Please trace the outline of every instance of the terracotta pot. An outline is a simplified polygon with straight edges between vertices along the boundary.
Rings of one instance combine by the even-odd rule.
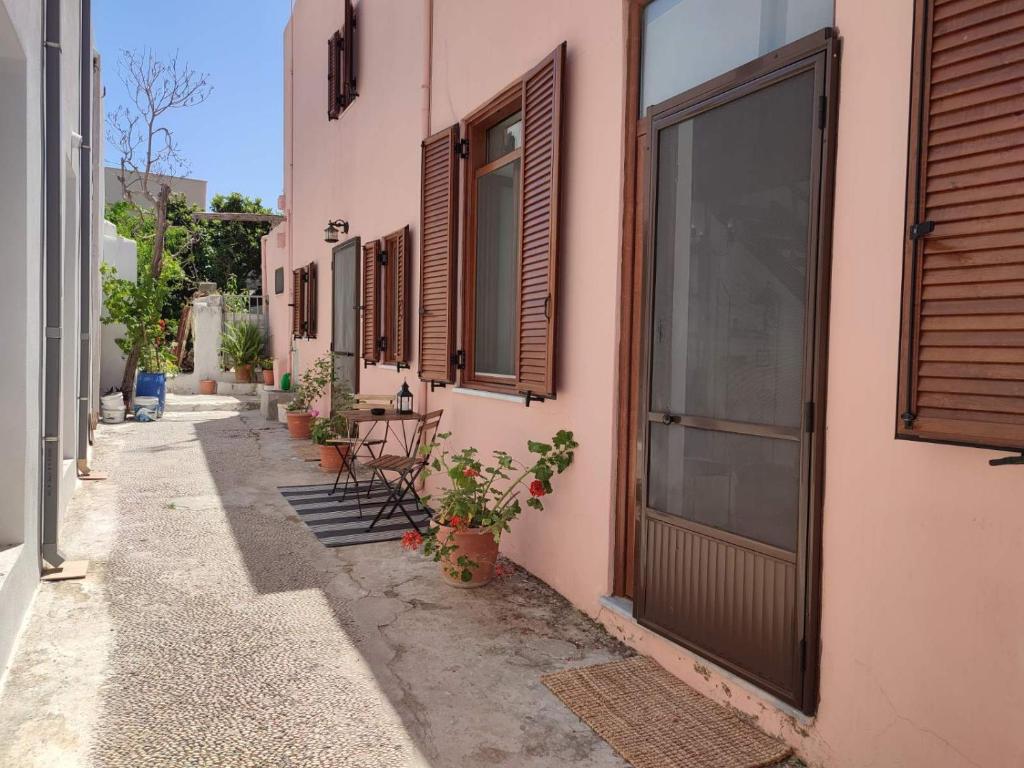
[[[253,378],[253,367],[250,363],[249,365],[235,365],[235,377],[236,383],[251,383]]]
[[[287,415],[287,422],[289,434],[291,438],[300,439],[309,439],[312,416],[309,411],[295,412],[289,411]]]
[[[346,444],[337,446],[331,445],[318,445],[320,457],[320,468],[326,471],[336,472],[341,469],[343,464],[342,457],[348,454],[350,446]]]
[[[199,393],[203,395],[212,395],[216,394],[217,388],[217,382],[212,379],[202,379],[199,383]]]
[[[469,581],[462,581],[457,574],[454,578],[447,572],[445,559],[440,562],[442,575],[446,582],[453,586],[461,588],[473,588],[482,586],[490,582],[494,576],[494,570],[499,548],[498,544],[489,530],[475,528],[455,530],[448,526],[435,522],[431,524],[437,527],[437,541],[442,545],[447,542],[449,535],[453,537],[450,543],[454,544],[456,548],[449,556],[448,561],[454,567],[458,558],[464,555],[477,564]]]
[[[262,369],[262,376],[263,384],[269,386],[273,386],[274,382],[274,374],[273,369]]]

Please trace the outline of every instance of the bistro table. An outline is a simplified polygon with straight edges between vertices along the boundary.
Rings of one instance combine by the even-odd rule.
[[[383,437],[378,444],[382,453],[390,437],[394,438],[407,458],[415,448],[415,429],[411,436],[408,432],[406,426],[408,422],[418,423],[422,416],[416,412],[402,413],[392,408],[388,408],[375,415],[370,409],[354,409],[342,411],[337,415],[343,417],[349,425],[356,425],[359,429],[358,437],[330,439],[326,442],[334,446],[341,459],[341,465],[331,491],[331,496],[336,492],[343,473],[348,473],[342,494],[342,499],[347,499],[349,491],[354,487],[360,517],[362,517],[361,496],[355,471],[356,454],[365,447],[369,451],[372,458],[378,458],[373,452],[371,440],[379,425],[383,425]],[[372,491],[374,477],[379,476],[385,487],[390,488],[390,484],[379,470],[375,470],[371,477],[367,497]],[[347,451],[342,451],[342,446],[349,446]]]

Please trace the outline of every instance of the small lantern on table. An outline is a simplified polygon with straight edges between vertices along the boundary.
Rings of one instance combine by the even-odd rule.
[[[398,414],[409,414],[413,413],[413,396],[408,386],[407,381],[403,381],[402,385],[396,396],[396,406]]]

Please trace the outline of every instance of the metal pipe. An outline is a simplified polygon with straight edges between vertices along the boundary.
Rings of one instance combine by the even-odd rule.
[[[42,512],[40,546],[42,558],[51,566],[59,566],[64,560],[58,548],[58,524],[62,455],[60,439],[61,350],[62,322],[61,296],[63,276],[62,252],[63,214],[61,203],[61,145],[63,136],[61,114],[61,0],[45,0],[44,21],[44,145],[43,152],[44,222],[44,317],[45,325],[43,373],[42,446]]]
[[[88,444],[91,388],[92,384],[91,348],[92,274],[92,178],[91,174],[92,110],[92,68],[91,0],[81,0],[80,97],[80,189],[80,321],[79,325],[80,337],[78,403],[77,466],[80,473],[88,475]]]
[[[423,78],[422,86],[423,118],[422,136],[425,139],[431,135],[432,63],[433,33],[433,0],[424,0],[424,43]],[[429,412],[428,402],[429,396],[429,388],[426,381],[420,380],[420,395],[421,411],[425,413]],[[419,270],[420,280],[422,280],[422,270]],[[424,225],[421,220],[419,226]]]

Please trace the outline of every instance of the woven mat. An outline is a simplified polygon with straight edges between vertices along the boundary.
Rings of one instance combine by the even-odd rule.
[[[793,752],[790,748],[746,722],[733,712],[703,696],[646,657],[636,656],[621,661],[559,672],[542,677],[542,682],[567,706],[600,735],[626,760],[636,768],[767,768],[784,760]]]

